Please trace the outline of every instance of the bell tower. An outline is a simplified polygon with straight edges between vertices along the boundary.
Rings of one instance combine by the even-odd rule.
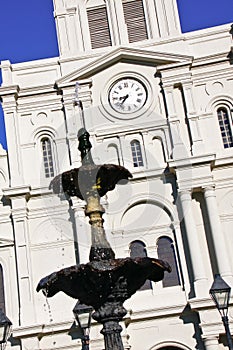
[[[76,57],[92,53],[105,52],[111,47],[124,46],[141,46],[158,44],[171,37],[175,37],[181,33],[180,24],[176,0],[54,0],[54,15],[56,20],[58,40],[61,58]]]

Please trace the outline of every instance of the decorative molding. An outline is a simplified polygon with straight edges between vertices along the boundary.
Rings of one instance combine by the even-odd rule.
[[[77,80],[85,79],[118,62],[123,60],[124,62],[128,61],[128,62],[132,61],[136,64],[137,62],[141,64],[144,62],[145,64],[155,66],[155,63],[162,64],[176,62],[176,64],[186,64],[191,61],[191,56],[185,55],[170,54],[161,52],[145,50],[133,48],[124,47],[120,47],[98,58],[92,62],[73,72],[57,80],[56,83],[58,86],[66,84],[71,82]]]
[[[0,248],[8,247],[13,246],[14,246],[14,241],[9,239],[1,238],[0,236]]]

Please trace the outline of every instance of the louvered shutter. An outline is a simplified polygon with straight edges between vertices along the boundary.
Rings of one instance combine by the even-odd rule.
[[[131,43],[148,39],[148,35],[146,25],[144,9],[142,0],[130,0],[128,1],[123,1],[123,9],[125,20],[126,26],[127,26],[129,42]]]
[[[108,22],[107,10],[106,7],[99,7],[97,8],[93,8],[87,9],[87,14],[89,26],[90,35],[91,39],[91,46],[93,49],[98,48],[104,47],[111,46],[111,39],[109,27]]]

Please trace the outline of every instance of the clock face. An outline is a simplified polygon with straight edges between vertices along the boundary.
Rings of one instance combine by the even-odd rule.
[[[133,113],[137,111],[142,108],[146,101],[147,97],[147,93],[145,88],[143,84],[137,80],[132,78],[125,78],[121,79],[114,83],[109,92],[109,102],[112,108],[116,111],[122,113]]]

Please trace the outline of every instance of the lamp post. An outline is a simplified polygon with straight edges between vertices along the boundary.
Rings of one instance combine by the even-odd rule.
[[[0,345],[1,349],[3,349],[10,335],[12,323],[9,319],[0,308]]]
[[[82,330],[83,335],[82,340],[82,350],[89,350],[89,336],[91,321],[91,317],[93,310],[94,309],[90,306],[77,302],[73,310],[74,315],[76,320],[77,321],[79,326]]]
[[[224,325],[227,338],[228,346],[229,350],[233,350],[233,344],[231,335],[229,327],[228,316],[228,309],[230,296],[231,288],[222,278],[219,274],[216,274],[214,280],[214,281],[209,292],[221,316]]]

